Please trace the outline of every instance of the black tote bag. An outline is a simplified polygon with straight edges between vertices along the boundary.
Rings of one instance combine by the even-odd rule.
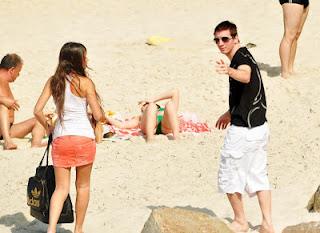
[[[49,150],[52,139],[52,135],[50,135],[47,147],[38,167],[37,167],[35,176],[29,178],[27,190],[27,203],[30,208],[30,214],[34,217],[40,221],[44,223],[49,223],[49,214],[50,200],[53,193],[55,189],[55,180],[54,169],[52,165],[48,165]],[[62,211],[58,221],[58,223],[71,223],[74,221],[73,208],[69,193],[68,196],[64,203]],[[46,165],[42,166],[43,159],[46,155]]]

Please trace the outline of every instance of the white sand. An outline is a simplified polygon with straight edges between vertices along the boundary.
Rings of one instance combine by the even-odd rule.
[[[319,62],[318,58],[320,37],[319,28],[320,1],[312,1],[309,16],[300,39],[296,60],[297,76],[284,80],[279,76],[280,68],[278,49],[283,32],[282,11],[278,1],[267,1],[245,0],[239,1],[223,0],[208,1],[164,0],[110,1],[94,0],[42,1],[0,0],[1,31],[0,36],[0,57],[16,51],[24,60],[24,66],[20,76],[11,87],[22,108],[16,114],[16,123],[33,116],[33,108],[46,81],[55,71],[61,46],[68,41],[82,42],[87,48],[91,75],[103,100],[104,108],[119,112],[126,118],[140,113],[137,103],[139,99],[152,96],[170,88],[179,87],[181,92],[180,110],[195,112],[213,128],[218,117],[228,109],[228,78],[215,73],[215,61],[220,58],[226,59],[212,42],[212,31],[220,21],[227,19],[237,23],[242,46],[250,42],[258,46],[249,50],[259,63],[266,91],[268,107],[267,116],[271,132],[268,157],[268,171],[272,189],[273,219],[276,232],[281,232],[286,226],[306,221],[319,220],[319,214],[309,214],[304,208],[319,184],[320,165],[319,154],[320,120]],[[157,136],[155,144],[147,145],[142,137],[136,137],[129,141],[105,142],[97,146],[97,155],[92,175],[92,193],[84,228],[85,232],[135,233],[140,232],[152,209],[163,205],[171,207],[179,206],[202,211],[227,220],[233,219],[233,213],[225,196],[217,194],[217,175],[219,164],[219,151],[222,146],[225,132],[214,129],[213,133],[203,134],[199,136],[183,135],[180,142],[170,141],[164,136]],[[30,149],[30,136],[25,139],[14,139],[20,149],[16,151],[4,151],[0,147],[0,232],[44,232],[47,226],[31,218],[26,201],[26,187],[29,176],[33,175],[43,153],[44,149]],[[244,199],[247,217],[253,229],[262,222],[256,197],[251,199],[245,194]],[[145,42],[147,38],[154,35],[177,38],[162,47],[147,46]],[[72,232],[74,224],[60,225],[59,232]],[[75,200],[75,189],[72,185],[71,192],[73,203]],[[54,106],[52,100],[46,109],[53,110]]]

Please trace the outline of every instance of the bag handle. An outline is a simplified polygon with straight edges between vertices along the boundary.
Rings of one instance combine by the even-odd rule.
[[[50,146],[52,142],[52,134],[50,134],[49,137],[47,147],[41,160],[39,164],[39,166],[41,166],[45,156],[46,154],[46,166],[48,166],[48,161]]]

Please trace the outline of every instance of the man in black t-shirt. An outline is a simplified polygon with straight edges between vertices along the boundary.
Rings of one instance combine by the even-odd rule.
[[[217,61],[216,70],[218,74],[227,74],[229,77],[230,90],[229,95],[229,110],[219,118],[215,126],[219,129],[225,129],[229,123],[231,124],[226,133],[224,145],[221,151],[221,155],[218,181],[219,193],[226,193],[234,212],[235,218],[229,227],[235,232],[245,232],[249,229],[249,225],[244,213],[242,200],[242,196],[245,190],[251,197],[257,194],[263,218],[262,223],[260,228],[260,232],[274,233],[271,217],[271,193],[266,169],[267,157],[266,152],[269,136],[269,131],[265,116],[267,107],[264,89],[259,69],[256,62],[248,50],[244,47],[240,47],[236,25],[228,21],[224,21],[215,28],[214,35],[214,40],[221,52],[227,56],[231,62],[229,67],[223,60]]]

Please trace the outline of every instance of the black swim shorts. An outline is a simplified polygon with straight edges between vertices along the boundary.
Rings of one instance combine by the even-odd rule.
[[[308,7],[309,5],[309,0],[279,0],[279,1],[281,5],[285,3],[294,3],[299,4],[304,6],[304,8]]]

